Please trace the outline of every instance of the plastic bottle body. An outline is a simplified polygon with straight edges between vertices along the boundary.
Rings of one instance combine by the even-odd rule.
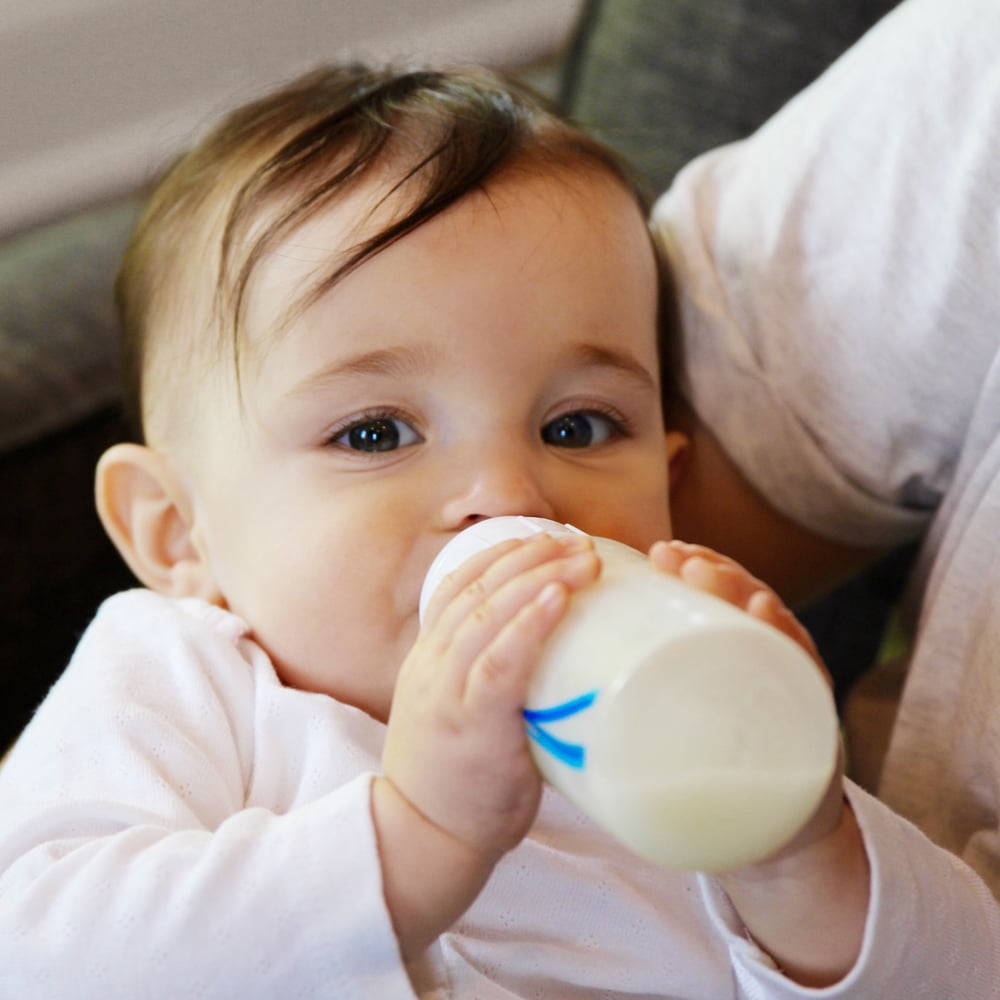
[[[543,776],[590,816],[643,857],[671,867],[712,871],[741,866],[765,857],[793,837],[813,812],[832,777],[838,751],[838,726],[831,693],[810,657],[794,641],[723,601],[652,569],[645,555],[610,539],[594,538],[603,565],[600,580],[574,596],[565,618],[548,640],[530,686],[524,716],[533,754]],[[424,590],[428,596],[443,575],[473,552],[513,535],[575,530],[539,519],[499,518],[475,526],[452,541],[432,567]]]

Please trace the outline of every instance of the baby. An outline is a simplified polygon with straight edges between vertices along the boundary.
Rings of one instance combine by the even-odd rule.
[[[118,287],[125,342],[126,397],[137,440],[110,448],[97,469],[97,506],[110,536],[144,587],[109,599],[0,775],[0,981],[12,997],[184,997],[737,997],[734,954],[774,966],[745,936],[740,916],[760,942],[752,895],[739,915],[717,880],[643,863],[542,784],[528,751],[520,708],[540,648],[576,592],[601,572],[590,540],[547,536],[505,543],[475,557],[440,586],[421,629],[417,616],[422,577],[444,543],[475,520],[512,513],[552,518],[651,552],[653,564],[740,605],[809,646],[794,618],[761,583],[709,551],[670,543],[669,484],[685,458],[686,438],[664,422],[674,402],[673,304],[633,180],[612,154],[511,85],[479,72],[399,72],[352,66],[319,71],[234,113],[170,171],[153,195],[125,258]],[[811,843],[844,823],[838,782],[804,835]]]

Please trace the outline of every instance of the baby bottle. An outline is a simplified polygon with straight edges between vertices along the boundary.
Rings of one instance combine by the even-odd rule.
[[[644,554],[608,538],[593,539],[603,567],[599,580],[573,595],[565,617],[547,641],[530,686],[523,717],[533,756],[544,778],[604,828],[641,856],[672,868],[715,872],[758,861],[788,842],[810,817],[829,785],[838,755],[839,729],[831,692],[813,661],[799,645],[774,628],[723,601],[653,569]],[[507,538],[578,530],[543,518],[501,517],[478,522],[449,541],[429,569],[421,596],[421,614],[441,579],[468,557]]]

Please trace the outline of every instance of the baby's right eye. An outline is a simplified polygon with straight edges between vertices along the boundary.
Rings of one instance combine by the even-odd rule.
[[[375,454],[392,451],[418,443],[421,439],[419,433],[406,421],[390,414],[370,414],[351,422],[348,426],[334,432],[330,439],[331,443],[348,450]]]

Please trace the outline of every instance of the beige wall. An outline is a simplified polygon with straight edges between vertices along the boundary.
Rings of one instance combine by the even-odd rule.
[[[579,10],[580,0],[3,0],[0,21],[0,236],[122,192],[139,184],[226,107],[321,60],[349,56],[377,59],[478,62],[511,67],[540,59],[562,46]]]

